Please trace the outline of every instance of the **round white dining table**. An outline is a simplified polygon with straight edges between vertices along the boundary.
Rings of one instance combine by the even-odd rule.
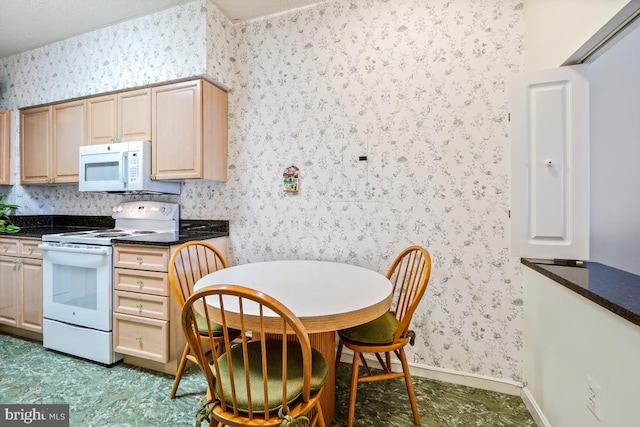
[[[322,405],[326,424],[330,425],[334,415],[335,385],[334,361],[335,355],[335,331],[365,323],[380,316],[390,308],[392,287],[391,283],[383,274],[361,267],[337,262],[302,260],[282,260],[243,264],[222,269],[202,277],[194,286],[195,291],[208,286],[224,284],[240,285],[260,291],[278,300],[289,308],[303,323],[309,334],[312,346],[324,355],[330,368],[329,378],[325,384],[322,399]],[[230,310],[229,306],[225,306],[225,310]]]

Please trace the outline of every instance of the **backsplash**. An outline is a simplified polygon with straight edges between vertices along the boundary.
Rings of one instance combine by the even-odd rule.
[[[524,26],[522,0],[481,0],[470,2],[406,0],[333,0],[249,23],[230,25],[207,0],[202,0],[0,60],[1,107],[12,110],[14,161],[18,159],[18,107],[206,73],[229,88],[229,182],[184,182],[180,196],[157,196],[153,199],[180,203],[183,218],[230,220],[231,264],[290,258],[334,260],[357,264],[385,273],[396,253],[410,244],[424,245],[431,253],[434,265],[430,286],[413,324],[418,336],[416,345],[407,349],[410,363],[509,381],[522,381],[522,292],[519,260],[507,255],[508,164],[507,79],[524,68]],[[62,214],[109,215],[111,206],[122,200],[152,197],[78,193],[75,185],[44,186],[0,187],[0,192],[8,191],[8,202],[20,204],[19,214]],[[282,192],[282,172],[292,164],[300,168],[300,193]]]

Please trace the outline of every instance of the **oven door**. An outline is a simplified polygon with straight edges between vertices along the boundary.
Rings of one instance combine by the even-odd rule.
[[[127,186],[128,175],[127,154],[128,147],[127,143],[121,143],[119,144],[112,144],[81,146],[79,153],[79,191],[110,191],[117,192],[126,190]]]
[[[45,242],[39,246],[43,253],[43,318],[108,332],[112,330],[112,246],[98,246],[70,244],[53,244]]]

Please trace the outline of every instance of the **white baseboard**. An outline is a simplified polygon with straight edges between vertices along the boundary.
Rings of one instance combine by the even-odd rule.
[[[479,375],[447,369],[425,365],[420,365],[413,363],[409,363],[412,376],[421,377],[456,384],[517,396],[521,396],[522,383],[518,382]],[[352,363],[353,357],[353,353],[349,350],[344,348],[341,358],[341,362]],[[375,367],[380,367],[373,355],[366,355],[367,362],[371,361],[370,366]],[[397,359],[391,359],[395,370],[401,370],[401,366]]]
[[[551,425],[548,421],[544,415],[542,410],[537,403],[535,399],[527,387],[526,386],[521,389],[521,397],[526,407],[536,423],[537,427],[551,427]]]

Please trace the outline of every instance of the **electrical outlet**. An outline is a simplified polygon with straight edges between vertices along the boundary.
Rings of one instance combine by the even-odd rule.
[[[593,414],[598,420],[601,420],[602,406],[602,390],[598,384],[591,376],[587,375],[587,401],[586,406]]]

